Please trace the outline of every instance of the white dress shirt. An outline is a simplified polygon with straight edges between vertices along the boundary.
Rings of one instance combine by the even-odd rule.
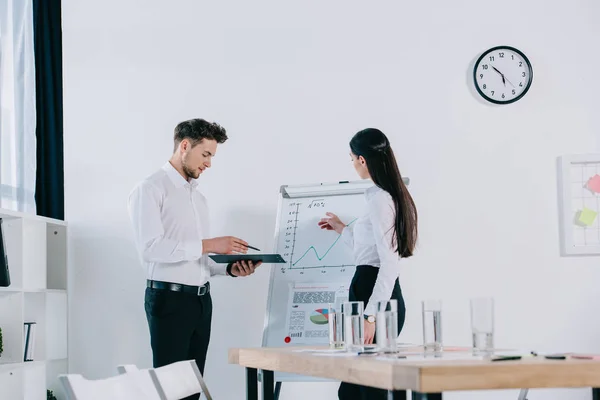
[[[129,214],[133,225],[136,245],[146,271],[148,279],[196,286],[200,286],[207,282],[212,275],[226,275],[225,266],[214,263],[203,251],[202,240],[210,238],[209,214],[208,206],[205,198],[199,190],[197,180],[187,181],[168,161],[162,168],[139,183],[130,194],[128,204]]]
[[[342,232],[342,239],[353,249],[356,265],[368,265],[380,268],[371,297],[365,307],[364,314],[369,315],[376,315],[377,301],[390,300],[395,282],[399,275],[401,258],[392,243],[395,226],[395,208],[393,200],[389,193],[376,186],[372,186],[366,190],[365,194],[367,206],[366,214],[360,217],[353,223],[345,227]]]

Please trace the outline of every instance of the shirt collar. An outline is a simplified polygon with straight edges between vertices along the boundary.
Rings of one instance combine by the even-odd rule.
[[[368,199],[375,195],[377,193],[384,190],[377,186],[378,185],[372,184],[374,185],[370,187],[365,190],[365,195]]]
[[[173,166],[168,160],[163,166],[163,170],[167,173],[167,175],[175,186],[179,188],[180,187],[184,187],[188,186],[195,187],[199,184],[196,179],[192,179],[188,182]]]

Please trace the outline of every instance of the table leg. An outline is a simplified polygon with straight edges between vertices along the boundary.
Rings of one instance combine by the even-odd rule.
[[[442,393],[423,393],[412,391],[412,400],[442,400]]]
[[[257,369],[253,368],[246,368],[247,392],[247,400],[258,400],[258,378]]]
[[[281,386],[282,382],[276,382],[275,387],[275,396],[274,394],[275,399],[273,400],[279,400],[280,390],[281,392]]]
[[[600,388],[592,388],[592,399],[595,400],[600,400]]]
[[[395,391],[389,390],[388,393],[388,400],[407,400],[407,392],[403,390],[399,390]]]
[[[275,400],[274,385],[274,375],[273,371],[262,370],[262,382],[263,400]]]

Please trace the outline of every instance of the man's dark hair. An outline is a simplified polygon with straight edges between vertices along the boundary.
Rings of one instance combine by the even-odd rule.
[[[174,134],[175,150],[180,143],[185,139],[189,139],[192,145],[192,147],[199,143],[204,139],[213,140],[220,144],[224,143],[228,139],[225,129],[216,123],[212,123],[202,119],[197,118],[181,122],[175,127]]]

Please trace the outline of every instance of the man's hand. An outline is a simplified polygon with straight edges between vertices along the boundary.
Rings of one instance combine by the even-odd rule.
[[[250,275],[254,273],[256,268],[257,268],[263,263],[260,261],[255,264],[251,261],[242,260],[238,262],[233,263],[231,269],[231,274],[237,277]]]
[[[318,223],[318,225],[321,229],[332,230],[336,231],[340,235],[346,226],[334,213],[326,212],[327,218],[322,218]]]
[[[367,344],[373,344],[373,341],[375,333],[375,323],[369,323],[369,322],[365,320],[364,323],[364,343]]]
[[[243,240],[236,237],[227,236],[225,237],[219,237],[210,239],[206,239],[202,241],[203,245],[203,253],[230,254],[246,254],[248,249],[248,243]]]

